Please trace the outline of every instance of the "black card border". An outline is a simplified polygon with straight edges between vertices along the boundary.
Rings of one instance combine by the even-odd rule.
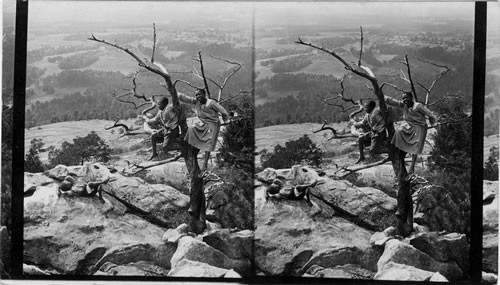
[[[389,281],[379,282],[372,280],[337,279],[319,278],[257,276],[243,279],[211,278],[164,278],[119,276],[115,277],[58,275],[50,276],[27,276],[22,274],[23,240],[23,204],[24,142],[26,64],[28,16],[28,0],[17,0],[16,9],[15,45],[14,90],[13,121],[14,119],[13,140],[12,171],[12,208],[11,212],[12,222],[11,251],[12,279],[27,280],[76,280],[151,281],[186,281],[217,282],[260,283],[270,284],[279,283],[292,284],[315,283],[322,284],[334,282],[340,284],[399,284],[403,282]],[[482,208],[483,176],[484,110],[487,25],[487,2],[475,2],[473,89],[473,102],[472,121],[473,125],[472,136],[471,199],[471,234],[470,257],[471,272],[470,279],[460,284],[477,284],[481,283],[482,263]],[[10,163],[6,161],[2,163]]]

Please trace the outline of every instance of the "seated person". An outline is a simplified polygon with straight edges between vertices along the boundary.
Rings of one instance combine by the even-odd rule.
[[[364,146],[367,146],[371,145],[370,154],[372,157],[377,154],[382,153],[386,142],[387,136],[385,126],[385,121],[382,114],[381,110],[377,107],[375,101],[372,100],[364,104],[364,109],[366,113],[362,121],[358,122],[354,122],[353,126],[357,128],[364,128],[368,130],[368,132],[360,134],[358,140],[359,146],[360,156],[356,163],[359,163],[365,160],[364,153]]]
[[[164,153],[167,153],[169,149],[173,144],[173,143],[179,139],[179,119],[175,110],[173,106],[168,104],[169,102],[168,97],[163,97],[157,101],[158,106],[159,110],[156,116],[152,118],[146,120],[146,123],[153,128],[155,125],[159,127],[158,129],[153,129],[151,134],[152,148],[152,156],[148,159],[151,160],[158,157],[157,148],[157,142],[163,142],[162,146]]]

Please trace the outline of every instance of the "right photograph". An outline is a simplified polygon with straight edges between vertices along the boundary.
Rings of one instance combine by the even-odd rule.
[[[255,126],[256,154],[255,168],[255,263],[257,275],[352,279],[422,281],[464,281],[470,278],[469,254],[471,235],[470,229],[471,161],[474,36],[474,3],[310,3],[261,3],[255,3]],[[498,120],[498,109],[490,114]],[[493,157],[498,157],[498,149],[492,149]]]

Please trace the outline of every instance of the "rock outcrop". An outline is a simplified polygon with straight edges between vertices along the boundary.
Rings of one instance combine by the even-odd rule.
[[[445,234],[430,232],[428,227],[414,223],[414,234],[406,239],[396,235],[396,231],[393,226],[382,228],[381,223],[389,221],[395,210],[396,201],[381,191],[371,187],[357,187],[350,182],[321,177],[309,167],[295,166],[291,169],[276,170],[267,169],[257,175],[255,191],[255,217],[256,221],[255,240],[255,260],[258,274],[271,275],[286,275],[312,277],[413,281],[431,281],[442,282],[465,279],[468,271],[468,245],[465,235],[453,233]],[[286,177],[293,185],[306,184],[316,180],[317,184],[311,191],[312,206],[305,200],[289,200],[265,197],[266,182],[277,177]]]
[[[315,194],[312,200],[321,210],[308,204],[305,199],[297,201],[272,199],[265,200],[265,185],[259,186],[255,189],[255,217],[256,221],[255,240],[255,260],[257,268],[266,274],[273,275],[297,275],[310,274],[310,268],[315,267],[329,268],[351,264],[355,264],[362,269],[368,270],[370,269],[362,267],[367,264],[375,264],[382,251],[372,250],[369,241],[373,232],[369,230],[356,225],[341,217],[335,216],[335,211],[324,201],[316,196],[330,198],[329,203],[334,201],[333,195],[328,195],[327,191],[334,192],[338,190],[328,186],[336,185],[325,180],[327,186],[318,190],[318,185],[312,190]],[[267,169],[257,175],[259,180],[266,180],[273,179],[278,175],[291,178],[295,184],[303,184],[308,183],[316,179],[321,180],[326,178],[320,178],[316,172],[306,167],[297,167],[293,170],[279,170]],[[342,276],[342,270],[328,271],[328,276],[338,273]],[[343,204],[339,195],[337,205],[351,207],[348,203]],[[339,193],[344,192],[346,188],[340,188]],[[347,184],[337,184],[343,186]]]
[[[485,181],[483,183],[483,241],[482,245],[483,263],[483,271],[498,274],[498,209],[499,205],[498,190],[499,185],[497,181]]]
[[[104,187],[104,203],[96,197],[82,197],[69,192],[58,195],[58,183],[42,173],[33,174],[25,173],[25,190],[30,190],[24,199],[24,249],[25,273],[30,274],[49,274],[161,276],[218,277],[238,278],[242,276],[250,276],[253,271],[252,258],[253,232],[249,230],[241,231],[221,229],[219,225],[208,222],[207,231],[199,237],[189,233],[187,224],[182,224],[182,215],[186,215],[189,198],[175,189],[166,185],[145,183],[141,178],[125,177],[117,173],[110,173],[106,167],[100,164],[90,164],[85,166],[66,167],[61,165],[49,171],[52,175],[59,176],[74,174],[84,181],[90,182],[110,177],[115,178]]]

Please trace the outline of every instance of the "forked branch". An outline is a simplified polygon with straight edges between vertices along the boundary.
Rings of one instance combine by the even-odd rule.
[[[444,65],[440,65],[426,60],[421,59],[417,59],[420,61],[443,69],[445,69],[440,71],[440,72],[436,77],[431,83],[432,84],[428,87],[427,87],[420,83],[418,83],[425,91],[426,89],[425,105],[430,106],[428,105],[429,101],[429,98],[433,88],[434,88],[436,83],[448,73],[451,69],[450,67]]]

